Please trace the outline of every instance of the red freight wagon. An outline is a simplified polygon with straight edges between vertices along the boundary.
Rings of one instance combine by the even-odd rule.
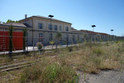
[[[0,51],[9,51],[9,32],[5,31],[0,31]],[[22,50],[23,46],[23,32],[13,32],[13,50]]]

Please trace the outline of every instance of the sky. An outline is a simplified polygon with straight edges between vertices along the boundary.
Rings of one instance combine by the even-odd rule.
[[[54,15],[54,18],[57,19],[68,22],[72,23],[72,27],[79,30],[93,30],[91,26],[92,25],[96,25],[94,31],[99,32],[107,33],[109,34],[121,36],[123,35],[124,37],[124,0],[0,0],[0,21],[6,22],[8,19],[15,20],[19,20],[23,19],[25,14],[27,14],[28,17],[37,15],[42,16],[48,17],[49,14]],[[114,29],[113,33],[111,33],[110,29]]]

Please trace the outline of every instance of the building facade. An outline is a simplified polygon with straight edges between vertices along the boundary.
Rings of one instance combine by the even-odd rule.
[[[58,32],[61,33],[60,44],[64,44],[66,43],[70,44],[73,43],[77,43],[77,41],[81,41],[82,40],[81,38],[81,34],[80,36],[81,32],[80,34],[78,30],[78,32],[73,30],[72,29],[71,25],[72,25],[71,23],[62,21],[55,19],[48,18],[39,16],[31,16],[33,17],[26,18],[22,20],[21,20],[18,22],[26,24],[31,27],[28,32],[28,43],[29,45],[33,45],[34,43],[34,46],[37,42],[41,42],[45,45],[48,45],[49,43],[49,41],[55,41],[55,42],[57,41],[56,36]]]
[[[14,27],[14,31],[21,31],[25,29],[27,29],[27,33],[26,40],[28,46],[36,45],[37,42],[42,42],[44,46],[45,45],[49,45],[50,43],[48,42],[53,41],[56,42],[54,43],[58,42],[57,33],[61,33],[61,37],[59,39],[59,44],[75,44],[81,42],[79,43],[84,42],[93,42],[108,41],[124,39],[123,37],[119,37],[111,35],[104,33],[95,32],[86,30],[77,30],[73,28],[72,29],[71,23],[62,21],[60,20],[50,18],[39,16],[34,16],[30,17],[25,17],[25,19],[20,20],[19,23],[12,23],[4,24],[0,24],[0,28],[1,32],[3,30],[8,30],[10,25]]]

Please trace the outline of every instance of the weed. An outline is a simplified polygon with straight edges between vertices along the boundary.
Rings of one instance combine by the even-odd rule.
[[[40,70],[39,66],[32,66],[34,67],[30,67],[26,68],[21,76],[20,81],[22,83],[24,83],[37,80],[42,73],[41,68]]]
[[[97,55],[98,56],[102,55],[104,53],[102,49],[98,48],[93,48],[93,53]]]
[[[72,47],[68,47],[69,52],[72,52],[73,50],[73,48]]]
[[[58,65],[60,64],[52,63],[54,64],[47,65],[42,68],[37,66],[26,68],[28,69],[24,70],[23,74],[21,76],[20,81],[21,83],[30,82],[46,83],[65,83],[63,82],[68,83],[76,83],[76,82],[78,78],[78,77],[75,72],[75,71],[70,68],[71,67],[64,66]]]
[[[49,50],[52,52],[48,52],[44,53],[42,57],[38,55],[36,56],[31,56],[25,57],[27,56],[21,58],[22,61],[22,59],[27,60],[33,60],[37,58],[40,58],[41,61],[37,64],[34,66],[29,67],[25,69],[24,70],[21,74],[20,78],[19,82],[20,81],[23,83],[27,82],[40,83],[76,83],[78,80],[78,75],[76,75],[75,71],[77,70],[81,70],[85,73],[98,73],[101,70],[106,70],[123,68],[124,60],[124,44],[120,42],[121,43],[110,43],[109,41],[109,46],[103,43],[101,44],[91,43],[86,45],[82,45],[82,47],[77,50],[76,46],[73,46],[73,51],[69,52],[69,49],[67,48],[61,48],[60,47],[59,52],[53,52],[56,50]],[[86,79],[86,77],[84,73],[84,79]],[[50,56],[52,55],[58,55],[56,56]],[[20,56],[18,59],[16,58],[18,60],[20,60]]]

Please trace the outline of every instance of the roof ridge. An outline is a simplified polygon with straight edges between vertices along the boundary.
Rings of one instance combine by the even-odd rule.
[[[33,16],[27,17],[26,19],[34,17],[41,18],[50,19],[49,17],[41,16],[36,15],[35,17],[35,15]],[[53,20],[54,20],[65,23],[72,24],[72,23],[60,20],[53,18],[51,19]],[[24,19],[26,18],[22,19],[22,20],[26,20]],[[20,21],[21,21],[21,20],[20,19]]]

